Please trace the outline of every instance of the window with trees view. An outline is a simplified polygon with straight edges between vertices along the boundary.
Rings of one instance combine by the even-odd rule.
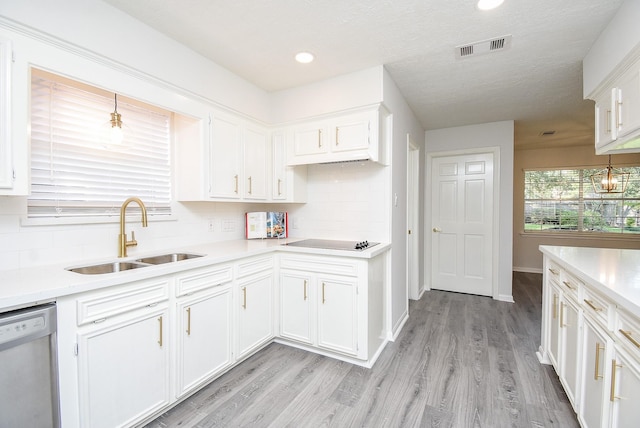
[[[524,220],[525,232],[578,232],[601,233],[640,234],[640,167],[627,167],[622,169],[631,173],[628,187],[624,193],[596,193],[593,188],[590,177],[602,169],[525,170]]]

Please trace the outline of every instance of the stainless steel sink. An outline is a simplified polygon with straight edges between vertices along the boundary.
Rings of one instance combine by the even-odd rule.
[[[94,265],[83,266],[71,268],[67,268],[67,270],[78,273],[83,274],[102,274],[118,272],[145,267],[150,265],[136,262],[121,262],[117,261],[117,262],[106,263]]]
[[[137,262],[155,265],[169,263],[196,258],[204,256],[200,254],[184,253],[169,253],[171,254],[166,254],[141,258],[135,261]]]
[[[141,268],[150,266],[176,262],[200,257],[204,256],[200,254],[184,253],[170,253],[159,255],[146,257],[131,261],[117,261],[106,263],[68,268],[66,270],[82,274],[102,274],[118,272]]]

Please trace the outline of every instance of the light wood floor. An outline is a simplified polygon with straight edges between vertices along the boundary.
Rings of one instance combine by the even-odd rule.
[[[516,273],[514,277],[513,295],[515,304],[494,301],[490,298],[437,291],[426,292],[422,299],[410,302],[410,318],[397,340],[388,344],[372,370],[363,368],[278,344],[272,344],[216,380],[202,390],[151,423],[147,427],[492,427],[577,427],[576,418],[552,368],[538,363],[535,353],[540,343],[541,275]]]

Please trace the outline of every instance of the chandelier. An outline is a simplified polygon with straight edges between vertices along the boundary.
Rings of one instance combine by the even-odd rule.
[[[630,176],[630,172],[626,172],[622,170],[613,168],[611,165],[611,155],[609,155],[609,161],[607,167],[599,172],[590,176],[595,194],[596,193],[624,193],[628,184]]]

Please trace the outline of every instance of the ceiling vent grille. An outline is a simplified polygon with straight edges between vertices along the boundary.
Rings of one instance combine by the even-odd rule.
[[[456,54],[456,58],[464,58],[504,50],[510,47],[512,35],[510,35],[500,37],[481,41],[458,46],[455,47]]]

